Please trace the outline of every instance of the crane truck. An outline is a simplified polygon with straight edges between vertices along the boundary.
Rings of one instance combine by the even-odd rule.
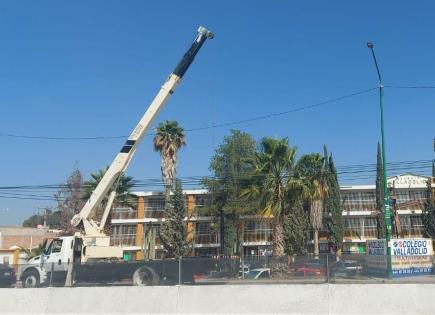
[[[20,278],[23,287],[35,287],[46,284],[49,280],[65,278],[65,284],[69,285],[81,280],[91,280],[109,282],[129,278],[137,285],[157,284],[161,279],[173,279],[179,277],[177,260],[163,262],[154,261],[141,261],[126,263],[107,263],[107,261],[121,260],[123,256],[123,247],[110,246],[110,236],[105,234],[104,229],[110,211],[116,196],[116,186],[120,178],[125,172],[134,155],[138,145],[153,121],[178,86],[189,67],[206,40],[214,38],[214,34],[200,25],[196,38],[175,68],[169,76],[130,135],[83,207],[81,211],[72,218],[71,223],[73,227],[80,227],[81,232],[77,232],[72,236],[66,236],[52,239],[42,255],[32,258],[20,272]],[[97,210],[105,200],[104,211],[100,220],[93,219]]]

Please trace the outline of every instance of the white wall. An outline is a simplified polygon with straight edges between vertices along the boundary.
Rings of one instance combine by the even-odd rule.
[[[0,312],[15,313],[31,313],[48,314],[66,312],[82,314],[91,313],[151,313],[155,312],[172,313],[276,313],[301,314],[435,314],[435,284],[322,284],[299,285],[232,285],[137,287],[64,288],[18,289],[0,289]]]

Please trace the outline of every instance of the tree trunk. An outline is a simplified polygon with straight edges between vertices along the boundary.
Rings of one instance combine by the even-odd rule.
[[[281,216],[275,222],[273,229],[273,256],[284,256],[284,236],[283,217],[282,219]]]
[[[319,232],[322,226],[323,216],[323,200],[319,199],[312,201],[310,215],[311,226],[313,230],[313,243],[314,248],[313,251],[316,256],[318,256],[319,252],[318,240]]]
[[[314,232],[313,239],[314,245],[313,243],[314,249],[314,255],[317,257],[319,254],[319,230],[315,229]]]

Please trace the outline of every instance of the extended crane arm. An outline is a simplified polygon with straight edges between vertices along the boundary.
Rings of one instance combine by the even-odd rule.
[[[72,218],[71,223],[73,226],[77,226],[83,221],[86,235],[101,235],[110,207],[106,207],[103,216],[102,224],[99,227],[90,217],[94,210],[100,206],[101,202],[115,182],[125,171],[134,154],[138,144],[150,126],[152,122],[169,98],[174,92],[198,52],[206,40],[214,37],[215,35],[202,26],[198,30],[198,34],[189,49],[184,55],[181,60],[163,85],[145,113],[121,149],[84,206],[81,211]],[[113,197],[108,200],[113,202]]]

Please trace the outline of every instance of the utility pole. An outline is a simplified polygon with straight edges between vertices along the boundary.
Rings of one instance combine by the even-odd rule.
[[[376,69],[378,77],[379,83],[378,87],[379,89],[379,99],[381,119],[381,141],[382,153],[383,175],[384,206],[384,214],[386,230],[387,262],[387,274],[388,278],[392,278],[392,271],[391,248],[391,243],[390,245],[391,237],[391,215],[390,198],[388,189],[387,184],[387,172],[386,163],[385,140],[384,123],[383,100],[384,87],[382,83],[382,80],[376,57],[374,51],[374,44],[368,41],[367,46],[371,51],[373,59]]]
[[[220,210],[220,256],[222,256],[222,258],[225,254],[225,246],[224,241],[225,243],[225,239],[224,216],[224,212],[222,207]]]

